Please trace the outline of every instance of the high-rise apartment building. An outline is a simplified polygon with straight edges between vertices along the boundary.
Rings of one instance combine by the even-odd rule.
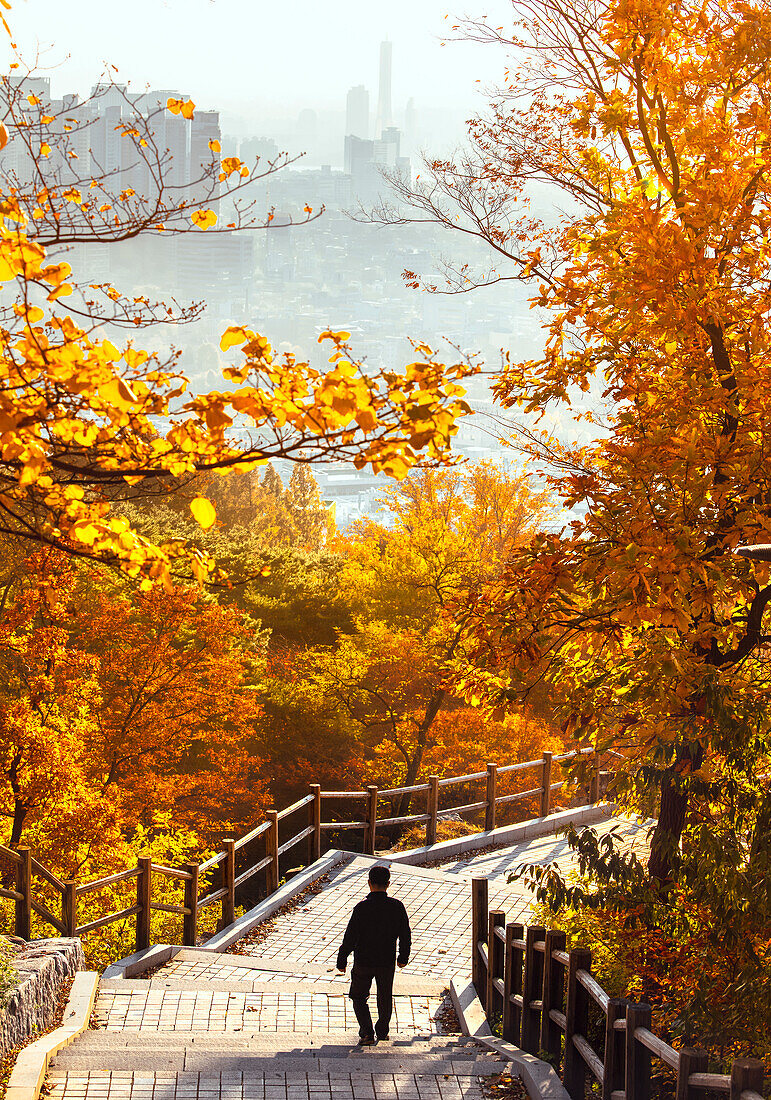
[[[349,135],[366,140],[369,136],[369,93],[363,84],[350,89],[347,96],[346,107],[346,123],[345,136]]]
[[[376,139],[382,131],[392,125],[392,67],[393,45],[390,41],[381,42],[380,51],[379,84],[378,103],[375,132]]]

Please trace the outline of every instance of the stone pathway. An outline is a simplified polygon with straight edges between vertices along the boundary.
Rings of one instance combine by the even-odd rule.
[[[532,898],[520,883],[507,883],[508,871],[519,862],[555,862],[568,869],[573,862],[562,839],[551,836],[507,848],[473,854],[442,867],[424,868],[393,864],[391,892],[406,904],[413,928],[413,954],[406,969],[397,971],[391,1041],[363,1050],[356,1049],[357,1030],[347,993],[348,978],[335,973],[335,955],[352,907],[366,892],[370,857],[346,856],[328,875],[322,891],[312,893],[227,952],[185,948],[149,978],[102,980],[96,1006],[97,1025],[55,1058],[46,1084],[50,1100],[439,1100],[484,1100],[485,1079],[509,1067],[466,1037],[447,1032],[447,988],[451,975],[469,971],[471,922],[469,877],[482,873],[490,879],[490,907],[505,909],[509,921],[526,918]],[[644,843],[643,825],[623,822],[624,842],[630,846]]]

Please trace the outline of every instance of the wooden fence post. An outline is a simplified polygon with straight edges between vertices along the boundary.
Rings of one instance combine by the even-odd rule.
[[[540,816],[545,817],[549,815],[551,803],[551,789],[552,763],[553,753],[549,752],[544,752],[542,766],[542,780],[541,801]]]
[[[625,1084],[626,1100],[649,1100],[651,1079],[651,1052],[635,1039],[635,1030],[640,1027],[651,1029],[651,1007],[646,1004],[628,1004],[626,1010],[625,1069]]]
[[[66,933],[68,937],[75,937],[78,923],[77,918],[77,912],[78,908],[76,888],[78,883],[74,880],[68,880],[64,882],[64,891],[62,895],[62,921],[66,929]]]
[[[579,970],[589,971],[591,967],[591,952],[584,948],[577,948],[569,952],[566,1010],[565,1055],[563,1082],[573,1100],[584,1100],[586,1067],[583,1059],[576,1049],[573,1040],[574,1036],[586,1037],[588,1018],[589,996],[585,989],[577,982],[577,974]]]
[[[606,1013],[606,1020],[603,1064],[604,1068],[604,1077],[602,1085],[602,1100],[612,1100],[612,1092],[617,1091],[623,1091],[625,1082],[624,1067],[624,1047],[625,1033],[614,1027],[615,1021],[625,1019],[626,1007],[626,1001],[618,998],[611,998],[608,1002]]]
[[[266,831],[266,856],[270,858],[270,862],[266,867],[266,888],[268,896],[277,889],[279,881],[279,858],[278,854],[279,840],[279,824],[277,810],[268,810],[266,816],[271,827]]]
[[[30,940],[31,906],[31,849],[27,847],[16,848],[16,853],[21,860],[16,866],[16,891],[23,895],[22,899],[15,902],[15,935],[26,940]]]
[[[183,918],[183,946],[196,946],[197,930],[199,875],[199,865],[195,863],[187,863],[183,865],[183,869],[190,876],[184,883],[184,906],[187,911]]]
[[[436,843],[437,823],[439,792],[439,776],[430,776],[428,780],[427,805],[427,813],[428,819],[426,823],[426,846],[431,846]]]
[[[309,862],[312,863],[319,859],[321,855],[321,786],[318,784],[311,784],[310,789],[313,796],[313,801],[310,805],[309,817],[310,819],[309,824],[313,826],[313,831],[309,838]]]
[[[373,857],[376,849],[378,787],[370,784],[367,788],[367,825],[365,841],[365,852]]]
[[[730,1100],[739,1100],[743,1091],[750,1090],[762,1095],[763,1083],[763,1064],[760,1060],[752,1058],[739,1058],[734,1061],[731,1068]]]
[[[150,947],[151,929],[152,869],[152,857],[140,857],[138,860],[139,872],[136,885],[136,903],[140,908],[136,918],[136,951],[142,951]]]
[[[520,949],[514,946],[514,941],[523,939],[525,927],[521,924],[508,924],[506,932],[504,986],[504,996],[502,1038],[518,1046],[520,1041],[522,1012],[521,1007],[512,1000],[513,996],[522,996],[522,955]]]
[[[497,1007],[499,1004],[501,1018],[503,1007],[503,998],[495,985],[495,979],[504,979],[504,944],[494,929],[505,926],[505,914],[502,910],[489,911],[488,922],[488,961],[485,1006],[487,1017],[492,1029]]]
[[[485,831],[488,832],[494,830],[496,826],[496,807],[497,785],[497,764],[488,762],[486,766],[487,772],[486,797],[485,818]]]
[[[561,1028],[551,1019],[549,1013],[553,1009],[564,1013],[565,964],[553,958],[554,951],[564,951],[566,944],[566,933],[558,930],[547,930],[545,938],[546,945],[543,964],[542,1002],[541,1024],[539,1041],[540,1049],[549,1052],[553,1060],[551,1064],[557,1069],[561,1061],[562,1033]]]
[[[226,928],[235,921],[235,876],[236,852],[234,839],[224,839],[225,860],[223,866],[223,887],[227,892],[222,900],[222,927]]]
[[[479,943],[487,941],[488,923],[488,880],[484,878],[472,878],[472,981],[480,1001],[484,1002],[486,994],[486,975],[484,971],[484,965],[479,948]]]
[[[699,1095],[703,1095],[703,1090],[694,1089],[689,1086],[688,1079],[692,1073],[708,1072],[709,1058],[707,1051],[691,1048],[682,1048],[678,1053],[678,1062],[676,1092],[676,1100],[695,1100]]]
[[[545,939],[546,931],[543,926],[528,926],[525,935],[525,952],[522,999],[521,1047],[526,1053],[536,1054],[539,1048],[539,1039],[541,1014],[540,1008],[532,1008],[532,1002],[538,999],[541,991],[543,966],[542,957],[535,949],[535,942]]]

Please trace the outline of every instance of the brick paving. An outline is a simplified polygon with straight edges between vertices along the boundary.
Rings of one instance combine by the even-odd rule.
[[[468,970],[471,923],[469,883],[460,875],[402,865],[393,865],[390,893],[404,903],[409,914],[413,933],[413,953],[404,974],[438,977]],[[242,953],[301,969],[304,965],[334,967],[337,950],[353,906],[366,895],[370,859],[354,857],[344,866],[333,871],[324,890],[310,898],[306,904],[286,914],[257,944],[240,948]],[[516,920],[530,907],[531,897],[522,887],[510,886],[502,879],[496,882],[490,896],[491,906],[506,908]]]
[[[341,987],[346,986],[350,979],[348,975],[340,975],[333,965],[317,969],[318,973],[312,973],[299,967],[292,969],[268,969],[256,965],[252,966],[244,965],[244,960],[237,956],[218,954],[211,961],[200,957],[193,957],[183,950],[178,956],[162,968],[160,972],[164,977],[187,981],[216,980],[223,981],[284,983],[300,979],[307,984],[315,984],[333,982]]]
[[[342,994],[265,992],[249,993],[166,990],[134,990],[124,993],[111,990],[99,994],[96,1007],[98,1025],[109,1031],[191,1031],[224,1032],[247,1031],[330,1032],[355,1030],[357,1025],[348,997]],[[394,1016],[392,1026],[395,1032],[444,1033],[437,1017],[442,1004],[441,997],[396,996],[394,1000]]]
[[[75,1072],[49,1082],[48,1095],[52,1100],[356,1100],[484,1100],[483,1077],[474,1076],[348,1072],[292,1074],[278,1072],[257,1077],[244,1073],[210,1076],[197,1073],[181,1073],[172,1075],[123,1072]]]

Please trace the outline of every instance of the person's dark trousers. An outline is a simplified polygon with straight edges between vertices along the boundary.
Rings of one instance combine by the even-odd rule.
[[[349,994],[359,1026],[359,1034],[361,1038],[368,1038],[375,1035],[380,1039],[387,1038],[389,1031],[389,1026],[393,1008],[393,986],[395,970],[395,965],[383,967],[364,967],[354,963],[351,973],[351,982]],[[376,983],[378,1018],[374,1029],[368,1003],[368,998],[373,977]]]

